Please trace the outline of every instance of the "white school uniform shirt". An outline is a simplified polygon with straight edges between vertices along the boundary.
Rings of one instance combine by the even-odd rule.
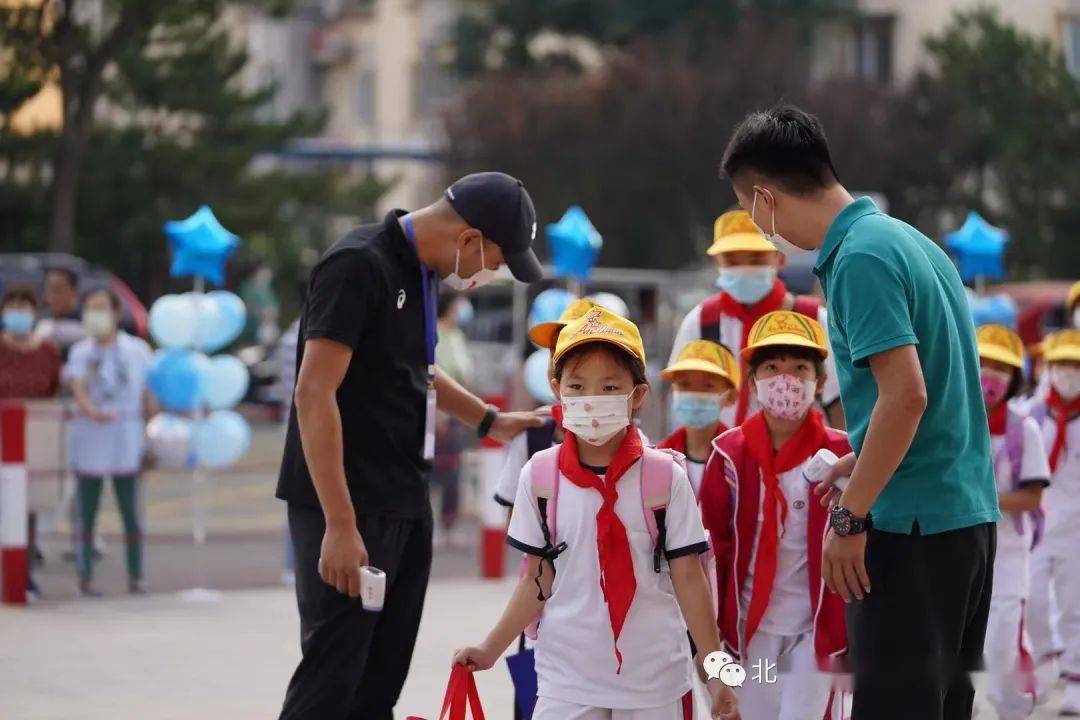
[[[1020,481],[1022,485],[1030,482],[1045,485],[1049,484],[1050,473],[1048,459],[1048,454],[1038,422],[1030,417],[1025,417],[1022,424],[1023,432],[1023,451],[1020,464]],[[997,555],[1017,553],[1026,554],[1030,551],[1034,525],[1027,513],[1021,514],[1021,530],[1018,531],[1013,516],[1005,512],[998,523],[997,538]],[[999,494],[1013,491],[1013,474],[1011,460],[1006,449],[1006,435],[991,435],[991,446],[997,490]],[[999,579],[995,573],[995,585]]]
[[[535,660],[540,697],[599,708],[618,709],[654,708],[677,701],[691,689],[692,666],[686,628],[674,592],[666,560],[659,575],[653,568],[653,545],[642,510],[639,460],[619,480],[615,511],[625,526],[631,548],[637,588],[617,645],[623,657],[622,673],[616,674],[618,666],[607,607],[601,590],[595,516],[603,504],[598,490],[580,487],[560,475],[555,543],[566,542],[568,547],[555,561],[556,570],[551,597],[546,601],[535,648]],[[707,548],[704,529],[688,477],[676,466],[666,516],[666,549],[669,557],[704,552]],[[531,461],[523,470],[508,531],[508,544],[535,556],[545,547],[539,512],[531,488]]]
[[[1061,453],[1057,467],[1052,476],[1050,485],[1043,494],[1043,504],[1046,514],[1044,533],[1042,540],[1048,553],[1056,557],[1070,557],[1077,552],[1077,544],[1080,540],[1080,417],[1068,422],[1066,429],[1066,444]],[[1056,434],[1056,422],[1049,412],[1043,423],[1043,437],[1047,456],[1051,452]]]
[[[778,539],[776,573],[769,603],[757,631],[784,636],[795,636],[812,631],[813,617],[809,594],[808,547],[808,484],[803,477],[803,471],[812,458],[808,458],[805,462],[793,469],[778,475],[779,484],[787,504],[787,516],[782,531],[778,521]],[[764,518],[763,509],[765,494],[762,484],[758,509],[757,532],[754,538],[746,581],[740,592],[740,603],[744,614],[750,605],[755,565]]]
[[[144,445],[143,397],[152,353],[146,342],[121,330],[113,344],[102,346],[93,338],[83,338],[72,347],[63,373],[68,380],[84,380],[93,403],[100,410],[115,413],[116,419],[110,422],[96,422],[79,413],[70,423],[70,460],[73,471],[81,475],[123,475],[137,473],[141,467]]]
[[[700,490],[703,478],[705,463],[694,461],[686,458],[685,462],[687,471],[695,496],[700,498]]]
[[[701,306],[700,302],[684,318],[677,333],[667,365],[673,365],[677,361],[679,352],[690,342],[701,338],[700,325]],[[738,358],[742,349],[743,321],[721,313],[719,322],[720,338],[706,338],[719,342],[727,348]],[[827,407],[840,398],[839,384],[832,353],[824,360],[826,377],[822,393],[822,404]],[[735,427],[738,402],[723,406],[719,420],[727,427]],[[748,398],[746,418],[760,410],[761,406],[756,397],[751,393]],[[819,307],[817,319],[825,331],[827,340],[827,314],[824,307]]]

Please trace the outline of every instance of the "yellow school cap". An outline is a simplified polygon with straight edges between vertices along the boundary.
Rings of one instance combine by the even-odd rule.
[[[595,306],[587,311],[585,315],[571,322],[559,333],[552,359],[552,363],[556,362],[571,349],[583,344],[593,342],[604,342],[618,346],[645,363],[645,353],[639,330],[634,323],[611,312],[600,306]]]
[[[976,335],[978,352],[980,357],[1006,364],[1018,369],[1024,369],[1024,348],[1022,340],[1015,332],[1000,324],[986,324],[977,328]]]
[[[1067,309],[1072,310],[1079,301],[1080,303],[1080,281],[1076,281],[1069,289],[1067,301]]]
[[[1066,329],[1049,334],[1043,341],[1044,351],[1043,358],[1045,362],[1054,362],[1071,361],[1080,362],[1080,330]]]
[[[707,251],[708,255],[713,256],[729,252],[743,251],[758,252],[772,252],[777,251],[776,247],[758,231],[747,212],[743,210],[734,210],[723,214],[717,218],[714,224],[714,238],[713,243]]]
[[[551,349],[554,344],[557,334],[568,324],[584,315],[590,309],[597,304],[587,299],[575,299],[564,310],[557,321],[543,322],[532,326],[529,330],[529,338],[538,346]]]
[[[742,360],[749,361],[754,351],[760,348],[772,346],[785,346],[806,347],[818,351],[823,359],[828,356],[828,349],[824,331],[819,323],[808,317],[792,311],[774,311],[759,318],[751,328],[746,346],[741,352]]]
[[[699,339],[686,344],[678,354],[676,362],[661,372],[662,379],[672,381],[676,373],[684,371],[698,371],[717,375],[724,378],[737,388],[740,383],[740,373],[737,362],[729,350],[721,344],[711,340]]]

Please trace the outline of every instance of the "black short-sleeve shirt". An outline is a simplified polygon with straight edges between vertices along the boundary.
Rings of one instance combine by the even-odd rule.
[[[422,458],[427,386],[425,332],[419,261],[397,221],[404,211],[392,211],[382,223],[358,227],[332,246],[313,269],[301,319],[297,351],[297,371],[308,339],[321,338],[343,343],[354,351],[337,396],[343,431],[344,469],[353,503],[358,513],[416,517],[430,513],[427,480],[430,464]],[[294,504],[318,507],[318,501],[303,453],[294,403],[291,409],[276,496]]]

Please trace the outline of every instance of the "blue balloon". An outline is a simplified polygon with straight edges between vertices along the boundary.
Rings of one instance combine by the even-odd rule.
[[[203,371],[201,385],[201,397],[204,404],[211,409],[223,409],[232,407],[245,397],[249,383],[249,374],[245,365],[236,357],[229,355],[222,355],[211,358]]]
[[[550,386],[549,377],[549,371],[551,354],[549,349],[545,348],[533,352],[525,361],[523,370],[524,374],[524,383],[527,390],[536,401],[543,404],[553,404],[556,399]]]
[[[251,438],[251,430],[245,419],[235,412],[227,410],[219,410],[209,414],[206,418],[196,424],[192,436],[192,441],[196,462],[203,467],[214,469],[229,466],[241,458],[250,446]]]
[[[602,237],[593,225],[582,208],[575,205],[569,208],[557,223],[547,225],[545,230],[556,276],[577,278],[582,281],[587,281],[596,262],[602,245]]]
[[[231,344],[240,334],[244,327],[246,319],[246,307],[242,299],[233,293],[222,290],[216,290],[206,294],[205,299],[215,305],[214,321],[209,327],[200,327],[199,340],[199,347],[206,352],[214,352]]]
[[[189,411],[195,407],[199,398],[201,375],[196,354],[185,350],[169,349],[156,353],[147,376],[148,387],[163,408],[172,411]]]
[[[976,326],[993,323],[1016,329],[1018,317],[1018,309],[1014,300],[1006,295],[994,295],[985,297],[975,297],[971,302],[971,309],[973,320]]]
[[[528,323],[530,327],[539,323],[557,321],[563,312],[576,298],[572,293],[560,288],[550,288],[538,294],[532,304],[528,319]]]
[[[240,245],[240,239],[223,227],[210,208],[204,205],[183,221],[166,221],[164,228],[172,250],[171,277],[198,276],[219,286],[224,283],[224,264]]]
[[[191,347],[195,341],[198,325],[198,317],[195,306],[187,297],[178,295],[164,295],[154,302],[149,312],[148,323],[152,338],[161,347],[177,349]]]
[[[1004,230],[991,225],[975,211],[970,211],[963,226],[959,229],[946,235],[946,245],[956,259],[959,271],[964,282],[969,282],[977,278],[992,279],[999,279],[1005,276],[1003,261],[1005,246],[1009,239],[1008,233]]]

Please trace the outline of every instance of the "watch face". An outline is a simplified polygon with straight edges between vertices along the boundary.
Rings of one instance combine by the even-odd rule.
[[[852,517],[850,513],[841,508],[834,508],[830,514],[830,520],[832,528],[837,535],[843,536],[850,535],[852,531]]]

